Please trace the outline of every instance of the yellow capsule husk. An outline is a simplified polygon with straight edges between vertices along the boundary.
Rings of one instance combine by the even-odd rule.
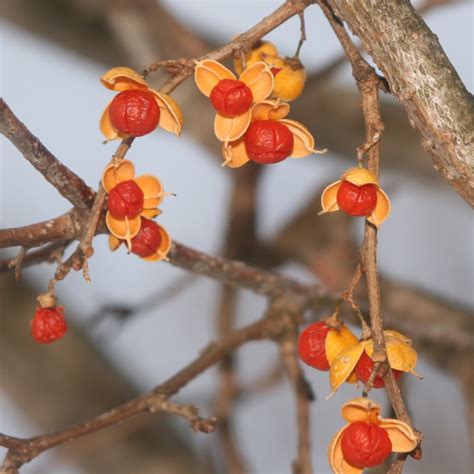
[[[278,51],[276,47],[273,43],[265,41],[259,41],[245,56],[245,60],[247,68],[255,63],[259,62],[263,60],[264,55],[268,55],[273,56],[278,55]],[[242,74],[243,69],[240,58],[236,58],[238,59],[234,59],[234,67],[238,75]]]

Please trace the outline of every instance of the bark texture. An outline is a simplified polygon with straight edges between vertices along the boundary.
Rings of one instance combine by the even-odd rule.
[[[474,208],[474,99],[465,87],[443,50],[436,35],[432,32],[407,0],[386,0],[374,2],[373,0],[331,0],[330,3],[338,16],[345,20],[350,28],[361,40],[388,81],[392,93],[405,108],[411,125],[421,134],[422,145],[431,157],[435,168],[444,178],[462,197],[468,203]]]

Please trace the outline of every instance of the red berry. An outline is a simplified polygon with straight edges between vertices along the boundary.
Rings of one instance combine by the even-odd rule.
[[[153,221],[141,218],[141,225],[139,233],[135,237],[131,239],[131,252],[143,258],[148,257],[154,254],[160,246],[162,238],[159,226]]]
[[[137,183],[133,180],[127,180],[121,182],[111,189],[108,196],[108,209],[113,218],[122,220],[126,217],[132,219],[139,215],[143,208],[144,200],[144,193]]]
[[[337,193],[337,202],[341,210],[342,210],[351,216],[369,216],[375,208],[377,201],[377,186],[373,184],[367,184],[360,186],[355,185],[347,181],[342,181],[342,182]]]
[[[270,120],[258,120],[251,123],[244,137],[245,148],[250,159],[260,164],[270,164],[279,162],[285,159],[292,153],[294,144],[294,139],[292,134],[288,127],[278,121]]]
[[[328,371],[330,367],[326,354],[325,347],[326,338],[330,328],[322,321],[309,325],[300,335],[298,342],[298,351],[300,359],[308,365],[322,371]]]
[[[373,467],[382,464],[390,455],[392,451],[392,444],[386,430],[382,428],[377,424],[358,421],[350,424],[343,432],[341,442],[341,446],[344,459],[350,464],[355,467],[361,469],[368,467]]]
[[[160,110],[153,94],[149,91],[135,90],[127,90],[119,93],[112,101],[109,109],[110,119],[114,127],[125,134],[136,137],[142,136],[147,134],[154,130],[158,125],[160,117]]]
[[[372,372],[374,364],[372,360],[364,350],[355,368],[356,374],[361,381],[366,384]],[[377,375],[374,380],[373,388],[384,388],[385,384],[382,377]],[[393,374],[395,379],[399,379],[403,372],[398,370],[392,369]]]
[[[233,79],[223,79],[211,90],[210,98],[212,105],[219,114],[229,117],[234,117],[243,114],[249,110],[253,102],[253,95],[251,90],[244,82]]]
[[[67,330],[67,324],[64,318],[62,307],[58,307],[54,308],[37,308],[34,317],[31,321],[31,330],[33,339],[37,342],[43,344],[48,344],[63,337]]]

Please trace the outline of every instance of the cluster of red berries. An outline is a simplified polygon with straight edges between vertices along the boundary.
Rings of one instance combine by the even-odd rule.
[[[327,338],[330,331],[335,331],[333,327],[327,325],[325,321],[320,321],[309,326],[300,334],[298,342],[298,351],[300,359],[309,366],[321,371],[330,371],[330,363],[327,356],[326,347]],[[373,370],[374,364],[372,360],[364,349],[354,368],[354,372],[358,379],[365,384],[367,383]],[[373,384],[373,388],[383,388],[385,385],[382,376],[376,375]],[[403,372],[399,370],[391,369],[396,379],[400,378]]]
[[[287,126],[275,120],[254,120],[250,124],[243,137],[243,139],[248,156],[253,161],[260,164],[271,164],[280,162],[289,157],[293,149],[294,141],[292,133]],[[251,89],[242,81],[233,79],[221,79],[211,91],[210,96],[211,103],[216,111],[223,116],[233,118],[250,110],[254,100]]]
[[[139,216],[143,210],[144,204],[144,192],[134,179],[120,182],[108,192],[108,210],[113,218],[120,220],[130,219],[131,220]],[[154,221],[140,216],[139,232],[129,241],[131,242],[130,251],[135,254],[143,258],[149,257],[154,254],[160,247],[162,240],[160,226]]]

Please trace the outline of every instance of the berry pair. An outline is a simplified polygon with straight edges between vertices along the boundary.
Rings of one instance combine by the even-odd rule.
[[[328,371],[331,388],[335,392],[343,382],[355,383],[361,381],[366,385],[372,373],[374,365],[371,358],[374,348],[372,339],[359,341],[345,325],[340,323],[332,324],[331,320],[316,322],[308,327],[299,335],[298,349],[301,360],[317,370]],[[398,379],[404,371],[418,375],[413,371],[417,361],[417,353],[411,346],[411,341],[396,331],[384,331],[388,362],[394,375]],[[385,386],[382,376],[378,373],[373,382],[373,388],[381,388]]]

